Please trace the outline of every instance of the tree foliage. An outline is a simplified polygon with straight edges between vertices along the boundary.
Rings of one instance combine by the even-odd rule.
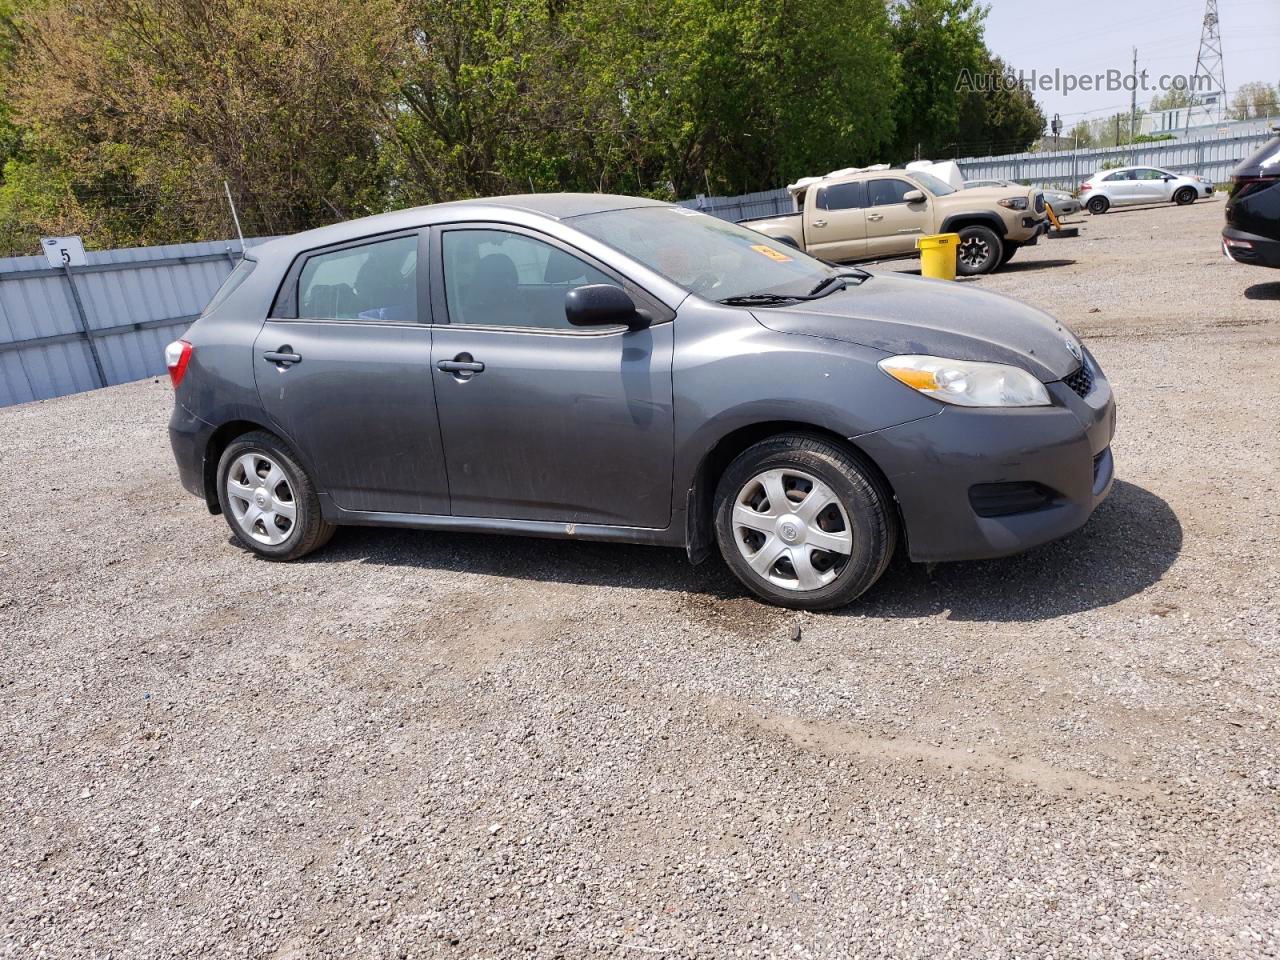
[[[0,0],[0,249],[32,253],[39,233],[81,232],[96,247],[224,237],[232,230],[222,185],[228,181],[247,234],[276,234],[409,204],[531,190],[601,190],[673,198],[768,189],[802,176],[850,165],[911,159],[918,144],[935,157],[957,141],[1031,141],[1044,119],[1025,91],[961,92],[955,86],[960,69],[1003,71],[982,42],[983,9],[974,0],[462,0],[78,0]]]

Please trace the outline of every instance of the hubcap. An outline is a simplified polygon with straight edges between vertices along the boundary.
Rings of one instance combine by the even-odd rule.
[[[278,546],[290,537],[294,529],[297,510],[293,491],[284,471],[270,458],[260,453],[254,452],[242,455],[232,465],[226,481],[228,500],[233,516],[241,530],[257,542]]]
[[[979,266],[987,260],[990,255],[990,245],[979,237],[971,237],[960,244],[959,257],[962,262],[971,267]]]
[[[836,580],[847,564],[852,551],[852,529],[845,509],[834,492],[818,478],[804,472],[788,469],[776,469],[759,473],[741,487],[731,517],[736,548],[754,572],[775,586],[799,592],[818,590]]]

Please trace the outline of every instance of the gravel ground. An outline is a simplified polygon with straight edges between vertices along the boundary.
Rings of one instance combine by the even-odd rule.
[[[1051,308],[1086,338],[1113,380],[1121,405],[1117,489],[1081,533],[1016,559],[925,568],[899,561],[861,603],[833,615],[797,615],[750,601],[718,562],[691,570],[677,550],[378,530],[341,530],[329,550],[292,566],[258,562],[232,545],[224,522],[179,489],[167,444],[168,384],[149,381],[0,411],[0,800],[0,956],[19,957],[607,956],[988,958],[1259,957],[1280,953],[1280,506],[1279,276],[1223,261],[1217,246],[1221,201],[1081,219],[1084,235],[1023,251],[1005,273],[975,282]]]

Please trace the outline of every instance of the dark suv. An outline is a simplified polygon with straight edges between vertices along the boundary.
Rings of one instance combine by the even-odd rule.
[[[835,267],[740,226],[675,206],[628,197],[552,194],[427,206],[329,227],[255,246],[204,314],[167,352],[177,398],[169,430],[183,485],[227,519],[238,542],[266,559],[293,560],[324,544],[336,525],[357,524],[634,542],[685,548],[696,562],[716,544],[732,570],[758,595],[785,606],[820,610],[848,602],[878,579],[898,542],[919,562],[1007,555],[1070,533],[1084,523],[1112,486],[1113,398],[1102,371],[1072,334],[1043,311],[970,286]]]
[[[1224,253],[1236,261],[1245,264],[1280,268],[1280,136],[1277,136],[1233,171],[1233,181],[1226,209],[1226,224],[1222,236]]]

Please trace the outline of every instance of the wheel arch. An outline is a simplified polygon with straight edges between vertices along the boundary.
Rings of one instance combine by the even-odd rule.
[[[690,562],[696,565],[704,560],[714,549],[714,496],[720,477],[736,457],[754,444],[770,437],[787,434],[815,437],[838,445],[849,452],[874,474],[889,495],[899,522],[900,542],[905,543],[905,529],[896,495],[887,477],[875,460],[851,440],[828,428],[802,421],[788,420],[766,420],[739,427],[723,435],[703,455],[695,471],[687,492],[685,543]]]
[[[217,490],[217,467],[223,452],[237,438],[253,431],[263,431],[279,437],[279,431],[266,424],[246,419],[237,419],[224,422],[212,432],[206,444],[203,461],[203,491],[206,504],[211,514],[217,515],[222,513]]]
[[[940,232],[945,233],[955,232],[969,226],[985,226],[995,231],[999,237],[1003,239],[1008,231],[1007,223],[998,215],[989,211],[974,211],[953,214],[949,215],[942,223]]]

